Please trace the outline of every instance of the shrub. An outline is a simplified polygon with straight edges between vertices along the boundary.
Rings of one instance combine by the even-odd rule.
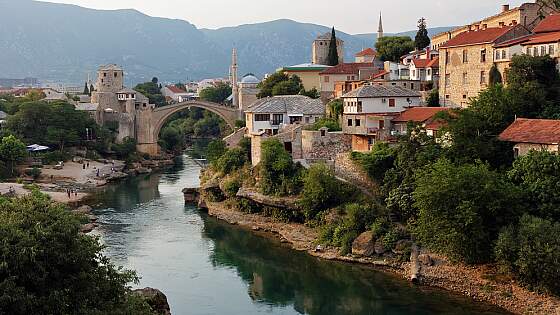
[[[207,158],[208,162],[212,163],[218,159],[227,151],[227,147],[226,143],[222,140],[213,140],[208,144],[207,153]]]
[[[297,165],[293,163],[292,157],[284,148],[283,144],[278,140],[273,138],[263,141],[261,147],[261,161],[259,165],[260,181],[260,189],[263,194],[270,195],[282,195],[297,194],[301,186],[301,165]]]
[[[364,153],[352,152],[352,156],[353,160],[357,161],[369,175],[371,179],[372,179],[380,183],[383,181],[386,172],[394,166],[395,158],[392,151],[386,143],[377,143],[374,148],[372,152]]]
[[[333,119],[325,118],[323,118],[316,122],[312,125],[311,126],[310,130],[314,130],[316,131],[324,127],[328,128],[328,130],[332,132],[335,131],[341,131],[342,129],[338,121]]]
[[[319,213],[330,208],[337,206],[347,198],[348,193],[345,192],[344,184],[340,182],[336,179],[333,171],[324,164],[314,164],[307,172],[303,180],[304,186],[300,203],[303,207],[306,219],[311,220],[315,219]]]
[[[55,164],[59,162],[60,161],[66,161],[71,159],[71,155],[67,152],[54,151],[52,152],[48,152],[41,155],[38,155],[42,157],[43,163],[48,164]]]
[[[37,180],[40,176],[42,172],[40,168],[34,167],[30,169],[26,169],[25,173],[26,175],[31,177],[35,180]]]
[[[240,169],[244,166],[247,161],[246,154],[243,150],[238,148],[234,148],[225,152],[221,157],[214,161],[213,165],[217,171],[223,174],[229,174],[235,171]]]
[[[495,250],[496,259],[501,266],[518,277],[522,282],[530,288],[542,291],[549,291],[555,294],[560,294],[560,284],[558,277],[560,270],[560,240],[557,235],[560,235],[560,223],[527,215],[524,215],[520,220],[518,226],[509,226],[502,231],[496,243]]]
[[[240,183],[238,178],[232,178],[228,180],[223,184],[223,186],[224,192],[226,196],[230,198],[235,197],[237,193],[241,187],[241,183]]]
[[[112,148],[118,158],[124,160],[129,159],[132,154],[136,152],[136,140],[132,138],[125,138],[122,143],[113,145]]]

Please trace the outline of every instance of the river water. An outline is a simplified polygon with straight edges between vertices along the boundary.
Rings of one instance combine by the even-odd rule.
[[[414,286],[392,275],[354,265],[324,261],[284,247],[279,242],[255,235],[251,232],[219,221],[202,213],[192,206],[185,206],[181,190],[186,187],[198,187],[200,168],[188,157],[184,156],[182,165],[158,174],[131,179],[118,185],[109,186],[95,197],[95,213],[99,218],[100,227],[96,232],[107,246],[106,253],[117,265],[136,270],[141,277],[140,287],[152,287],[160,289],[167,295],[173,315],[232,314],[399,314],[506,314],[501,311],[471,302],[465,298],[451,295],[443,291]]]

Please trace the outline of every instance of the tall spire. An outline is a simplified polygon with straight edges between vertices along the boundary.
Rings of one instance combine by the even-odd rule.
[[[382,15],[380,11],[379,22],[378,31],[378,35],[377,39],[379,39],[383,37],[384,35],[382,19]]]
[[[238,78],[238,72],[237,53],[236,48],[233,48],[232,53],[232,62],[230,70],[231,77],[232,91],[232,105],[235,107],[239,107],[239,103]]]

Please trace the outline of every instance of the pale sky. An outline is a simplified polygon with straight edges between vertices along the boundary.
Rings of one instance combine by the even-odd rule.
[[[498,13],[502,4],[509,4],[513,7],[530,0],[367,0],[207,0],[48,0],[48,2],[68,3],[96,9],[135,9],[152,16],[182,19],[191,22],[199,28],[215,28],[267,21],[284,18],[328,26],[334,26],[339,30],[352,34],[376,32],[379,13],[382,10],[385,32],[401,32],[415,29],[418,18],[422,16],[427,18],[429,27],[461,25]]]

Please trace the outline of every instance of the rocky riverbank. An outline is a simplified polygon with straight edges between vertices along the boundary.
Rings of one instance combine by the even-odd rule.
[[[442,288],[469,297],[475,300],[495,305],[515,314],[545,314],[560,315],[560,298],[542,294],[538,294],[521,287],[511,280],[498,279],[493,266],[479,266],[475,267],[451,263],[444,257],[420,250],[418,280],[419,284]],[[301,224],[279,222],[271,218],[256,214],[245,214],[229,208],[225,203],[203,201],[210,215],[226,222],[248,228],[258,233],[276,237],[282,242],[299,251],[304,251],[311,255],[325,259],[364,264],[388,270],[409,279],[411,274],[411,262],[401,263],[391,259],[370,257],[355,255],[340,255],[338,248],[322,247],[317,251],[318,232],[314,229]]]

